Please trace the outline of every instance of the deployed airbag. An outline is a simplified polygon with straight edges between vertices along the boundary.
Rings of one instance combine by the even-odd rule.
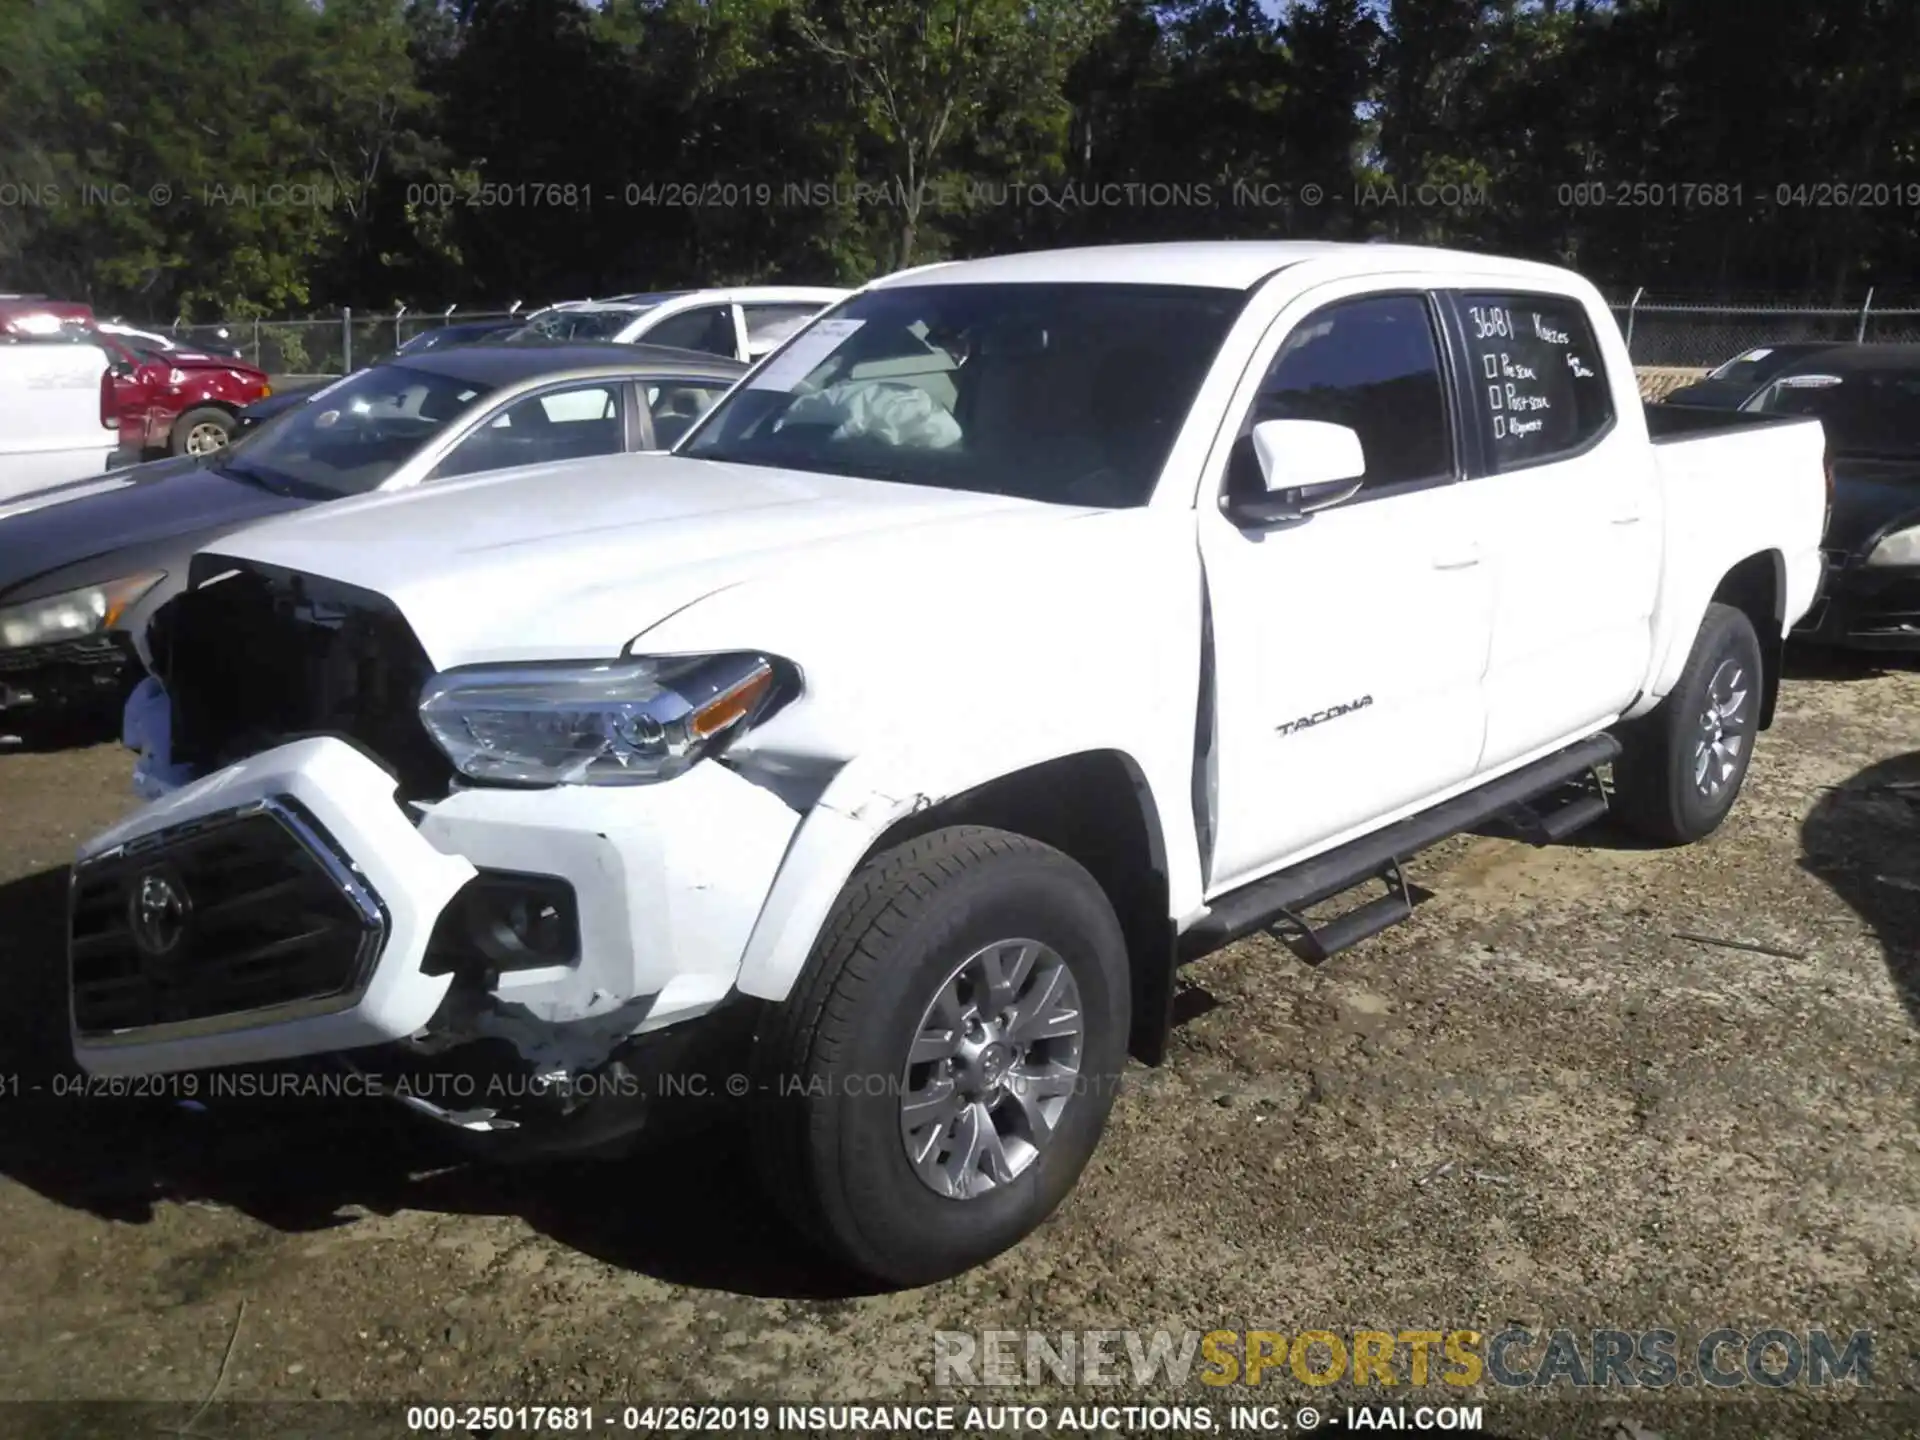
[[[836,424],[833,439],[874,439],[890,445],[942,450],[958,443],[963,435],[957,420],[922,388],[902,382],[876,379],[839,382],[793,402],[781,424]]]

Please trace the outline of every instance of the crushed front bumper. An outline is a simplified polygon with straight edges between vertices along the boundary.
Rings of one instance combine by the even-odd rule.
[[[87,844],[76,864],[71,932],[74,1046],[81,1067],[98,1074],[142,1074],[289,1059],[405,1042],[424,1048],[496,1040],[542,1069],[579,1073],[594,1069],[632,1038],[710,1013],[729,998],[749,939],[800,818],[769,791],[716,764],[704,764],[666,784],[632,787],[472,788],[402,807],[393,776],[357,746],[329,736],[292,742],[175,789],[158,778],[167,768],[163,735],[142,762],[163,797]],[[571,894],[577,938],[570,958],[506,967],[448,962],[475,896],[491,883],[531,880]],[[359,971],[348,949],[363,942],[370,952]]]
[[[380,1044],[420,1029],[442,1002],[451,979],[422,973],[421,963],[439,913],[475,872],[471,863],[433,848],[392,800],[393,779],[352,745],[320,737],[283,746],[171,792],[86,844],[74,864],[70,920],[70,999],[75,1056],[84,1070],[101,1075],[143,1074],[284,1059]]]

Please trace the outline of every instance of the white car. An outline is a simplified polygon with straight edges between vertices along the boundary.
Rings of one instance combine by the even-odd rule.
[[[1726,817],[1772,710],[1784,634],[1815,597],[1825,496],[1818,424],[1691,412],[1650,421],[1610,310],[1590,283],[1550,266],[1417,247],[1233,242],[1101,248],[938,265],[878,280],[760,364],[667,456],[612,459],[459,482],[269,521],[204,552],[158,646],[172,705],[134,726],[180,787],[85,844],[73,872],[71,974],[75,1053],[90,1073],[132,1075],[328,1054],[371,1075],[415,1075],[407,1100],[489,1140],[585,1140],[697,1094],[750,1115],[772,1198],[849,1264],[902,1285],[952,1274],[1017,1242],[1063,1200],[1096,1147],[1128,1054],[1160,1063],[1178,965],[1258,930],[1278,930],[1312,963],[1413,914],[1402,863],[1445,836],[1501,817],[1544,844],[1607,812],[1665,843],[1701,839]],[[1343,894],[1359,903],[1327,921],[1306,911]]]
[[[68,481],[104,473],[115,460],[119,445],[118,411],[107,352],[97,345],[57,341],[0,343],[0,503]]]
[[[514,340],[593,340],[648,344],[700,351],[751,362],[760,358],[799,330],[823,310],[845,298],[850,291],[820,287],[760,286],[626,295],[601,300],[566,302],[533,313]]]

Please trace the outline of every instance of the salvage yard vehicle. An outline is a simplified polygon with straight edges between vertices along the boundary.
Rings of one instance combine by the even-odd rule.
[[[103,474],[119,450],[118,421],[107,352],[91,343],[32,342],[0,344],[0,508],[8,498],[79,476]]]
[[[1738,408],[1745,406],[1766,390],[1770,382],[1789,368],[1840,346],[1833,342],[1809,342],[1797,341],[1750,348],[1714,368],[1698,380],[1670,391],[1663,397],[1664,403],[1684,405]]]
[[[1874,344],[1828,348],[1784,370],[1748,405],[1754,413],[1811,417],[1821,423],[1827,442],[1832,503],[1823,544],[1827,568],[1821,596],[1795,632],[1795,638],[1814,644],[1854,650],[1920,652],[1920,344]]]
[[[748,286],[719,289],[632,294],[601,301],[561,302],[530,315],[524,328],[512,337],[516,344],[558,339],[643,343],[686,348],[750,362],[759,358],[825,308],[847,297],[846,290],[803,286]]]
[[[1547,844],[1608,811],[1663,843],[1698,840],[1722,824],[1773,709],[1783,635],[1814,598],[1824,497],[1818,425],[1759,417],[1653,439],[1625,346],[1598,291],[1563,269],[1471,254],[1370,244],[1230,242],[1097,248],[937,265],[877,280],[772,353],[672,453],[478,479],[267,522],[196,557],[190,588],[154,625],[164,691],[127,719],[164,797],[85,843],[71,881],[71,1004],[75,1055],[95,1075],[134,1075],[319,1056],[383,1077],[442,1069],[467,1083],[407,1099],[485,1142],[599,1143],[714,1075],[742,1102],[772,1199],[840,1260],[896,1285],[948,1276],[1010,1247],[1056,1208],[1095,1150],[1128,1055],[1162,1061],[1178,965],[1266,929],[1314,964],[1414,913],[1404,862],[1449,834],[1501,819]]]
[[[232,357],[176,346],[166,349],[151,348],[127,335],[99,333],[96,340],[111,356],[122,446],[133,453],[164,452],[176,455],[203,455],[224,447],[234,434],[236,414],[245,406],[272,394],[267,373]]]
[[[185,585],[194,550],[253,521],[350,496],[539,462],[668,447],[746,370],[739,363],[679,350],[603,346],[441,349],[354,373],[298,409],[216,451],[138,465],[0,503],[0,731],[35,739],[88,738],[90,722],[103,715],[110,734],[147,658],[140,649],[150,618]]]

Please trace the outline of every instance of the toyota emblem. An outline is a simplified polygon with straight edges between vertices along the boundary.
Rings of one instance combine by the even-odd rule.
[[[144,955],[154,958],[165,957],[176,949],[185,935],[191,911],[191,902],[183,886],[175,876],[163,870],[153,870],[141,875],[130,902],[130,925],[135,942]]]

